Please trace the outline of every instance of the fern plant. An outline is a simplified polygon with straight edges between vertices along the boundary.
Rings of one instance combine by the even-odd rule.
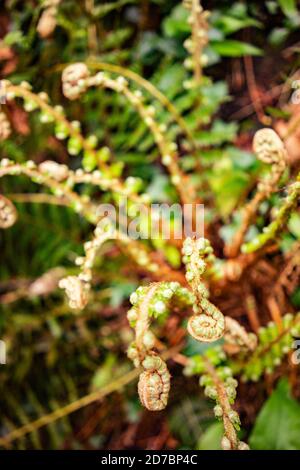
[[[166,409],[172,388],[172,378],[167,361],[182,367],[185,377],[198,376],[205,395],[215,402],[214,414],[223,424],[222,449],[227,450],[245,450],[250,447],[239,436],[241,421],[234,407],[239,380],[256,382],[273,377],[278,367],[288,376],[295,338],[300,336],[299,314],[290,301],[290,293],[279,284],[276,294],[263,292],[263,298],[249,292],[259,277],[278,271],[278,266],[297,268],[300,250],[293,236],[288,234],[290,220],[295,217],[300,193],[300,175],[292,176],[285,141],[270,127],[254,131],[250,178],[246,171],[238,174],[244,183],[227,207],[222,208],[222,192],[214,189],[222,168],[212,154],[239,151],[225,144],[233,139],[236,130],[219,120],[210,123],[219,104],[226,99],[226,89],[222,83],[214,83],[203,73],[209,61],[209,13],[195,0],[183,1],[165,21],[164,27],[172,37],[172,23],[177,14],[184,15],[182,50],[186,60],[156,70],[151,81],[141,75],[138,66],[127,68],[118,49],[131,33],[121,28],[105,38],[102,54],[97,58],[97,26],[94,20],[135,1],[120,1],[97,6],[85,12],[93,20],[89,26],[87,40],[92,53],[86,60],[62,65],[62,88],[61,105],[51,90],[36,92],[28,82],[13,76],[2,81],[7,101],[0,114],[1,163],[0,228],[4,254],[1,272],[2,330],[10,352],[19,344],[27,345],[19,352],[21,365],[7,364],[12,377],[4,372],[3,389],[15,381],[20,387],[16,397],[2,399],[6,410],[0,444],[7,448],[14,440],[20,448],[28,447],[23,437],[30,434],[31,446],[40,449],[42,440],[38,429],[47,425],[51,446],[59,446],[72,427],[68,414],[120,388],[139,376],[138,391],[141,404],[151,412]],[[144,240],[131,238],[101,211],[101,205],[113,204],[118,213],[123,198],[127,198],[126,216],[131,222],[141,205],[148,207],[154,201],[205,206],[205,235],[177,240],[173,232],[167,241],[162,235]],[[42,4],[40,17],[36,23],[37,34],[47,41],[59,26],[69,31],[68,2],[50,1]],[[26,132],[36,142],[38,151],[27,153],[25,138],[16,135],[11,109],[24,113],[32,128]],[[90,374],[103,388],[80,399],[78,373],[89,382]],[[118,367],[112,358],[103,364],[108,376],[115,373],[116,381],[110,386],[97,370],[99,351],[118,358]],[[233,318],[231,307],[236,288],[246,285],[242,295],[243,318]],[[39,367],[49,367],[49,389],[34,372],[33,363],[41,350],[44,356]],[[38,395],[30,385],[23,396],[21,382],[26,377],[30,384],[38,381]],[[188,355],[183,343],[188,334],[196,352]],[[71,358],[63,368],[59,363],[58,349]],[[129,371],[125,350],[137,370]],[[173,340],[167,330],[173,322],[175,327]],[[149,219],[140,221],[144,229],[149,228]],[[16,245],[19,259],[13,263]],[[221,298],[229,295],[229,306]],[[17,230],[19,222],[22,228],[22,238]],[[101,115],[101,128],[95,121]],[[125,315],[129,299],[132,306]],[[67,304],[60,291],[65,290]]]

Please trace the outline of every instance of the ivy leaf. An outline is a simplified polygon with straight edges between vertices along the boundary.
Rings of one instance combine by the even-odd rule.
[[[215,41],[211,43],[211,46],[214,51],[220,55],[226,57],[240,57],[246,55],[262,55],[262,50],[256,47],[251,44],[235,40],[228,39],[223,41]]]
[[[290,395],[289,385],[287,380],[283,379],[279,383],[276,389],[264,405],[260,412],[249,440],[251,449],[258,450],[300,450],[300,405]]]

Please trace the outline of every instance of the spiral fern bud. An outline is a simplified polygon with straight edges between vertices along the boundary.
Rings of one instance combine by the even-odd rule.
[[[264,128],[256,132],[253,141],[253,148],[259,160],[265,163],[272,165],[272,172],[270,177],[260,182],[258,186],[258,190],[265,193],[267,195],[272,192],[280,179],[286,167],[286,150],[282,141],[275,131],[269,128]]]

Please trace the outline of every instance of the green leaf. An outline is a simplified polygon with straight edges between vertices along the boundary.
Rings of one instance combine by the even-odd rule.
[[[220,213],[223,217],[227,217],[235,207],[238,202],[241,195],[247,186],[249,179],[249,175],[245,172],[238,169],[233,170],[232,163],[229,159],[223,158],[214,167],[213,171],[208,176],[209,183],[215,195],[217,206]]]
[[[276,389],[264,405],[259,414],[249,440],[251,449],[258,450],[300,450],[300,405],[290,395],[289,385],[287,380],[283,379],[279,383]]]
[[[226,57],[240,57],[246,55],[262,55],[262,50],[256,47],[251,44],[235,40],[231,40],[227,40],[218,42],[218,41],[211,42],[211,46],[214,51],[220,55]]]
[[[102,44],[104,49],[110,49],[114,48],[121,47],[126,40],[131,36],[132,32],[133,31],[129,28],[123,28],[114,31],[108,34],[107,35],[104,39]]]
[[[283,43],[287,38],[289,34],[289,32],[287,28],[274,28],[271,32],[269,36],[269,41],[271,45],[276,46],[277,46]]]
[[[298,14],[297,9],[296,0],[278,0],[278,2],[283,12],[287,17],[291,17]]]
[[[236,137],[237,129],[237,125],[235,122],[227,123],[220,120],[215,120],[212,126],[209,130],[204,130],[198,133],[197,138],[197,142],[201,145],[207,146],[212,145],[220,145],[225,142],[231,142]]]
[[[181,259],[180,251],[174,246],[170,245],[166,245],[164,249],[164,253],[168,262],[172,265],[171,266],[177,269],[180,267]]]
[[[119,0],[112,3],[108,2],[102,5],[100,5],[93,9],[93,16],[98,19],[104,16],[112,11],[128,4],[136,3],[136,0]]]
[[[183,354],[188,357],[192,357],[198,355],[203,355],[204,352],[212,348],[210,343],[201,342],[196,340],[189,335],[188,335],[185,348],[184,347]],[[222,345],[224,342],[223,338],[214,343],[214,346]],[[186,326],[185,322],[184,325]]]
[[[286,120],[291,116],[290,113],[285,110],[269,106],[267,106],[266,109],[266,111],[269,115],[278,119],[282,119]]]

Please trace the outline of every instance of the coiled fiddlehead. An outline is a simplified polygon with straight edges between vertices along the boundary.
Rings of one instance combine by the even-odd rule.
[[[201,238],[194,240],[191,238],[186,238],[183,245],[183,260],[186,265],[186,278],[192,288],[195,298],[195,304],[193,305],[194,315],[189,319],[187,328],[192,337],[199,341],[212,342],[219,339],[223,336],[225,329],[225,325],[224,316],[217,307],[208,300],[209,293],[205,285],[202,280],[202,276],[206,269],[207,263],[214,260],[213,251],[208,240]]]

